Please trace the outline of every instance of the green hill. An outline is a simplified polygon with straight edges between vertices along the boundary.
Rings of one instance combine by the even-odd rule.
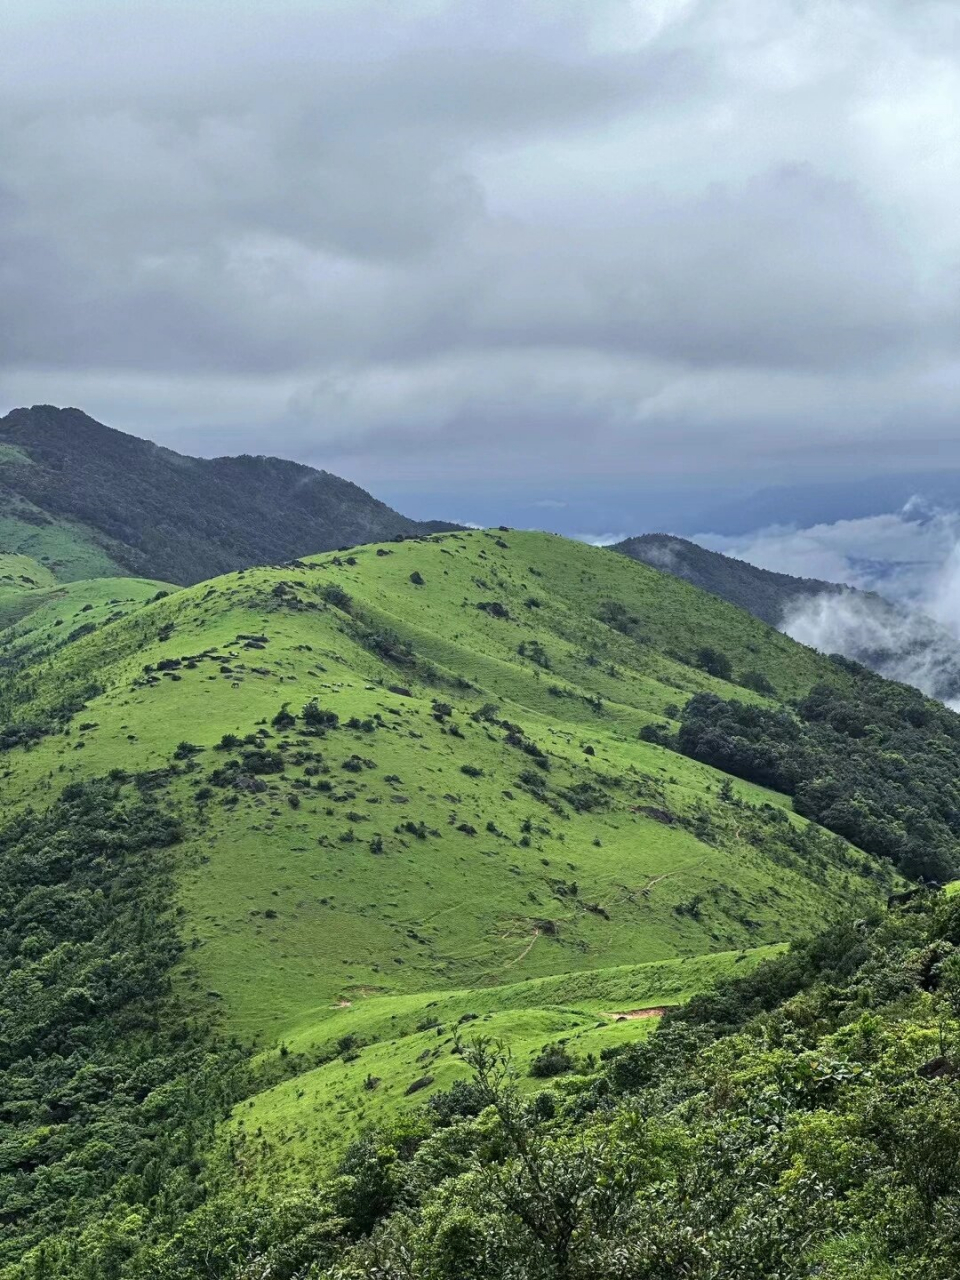
[[[865,917],[901,882],[882,837],[895,823],[900,793],[873,792],[866,852],[795,811],[788,796],[714,769],[703,746],[680,755],[687,706],[734,707],[735,736],[827,695],[832,721],[889,686],[864,671],[817,656],[744,612],[637,562],[557,537],[506,530],[443,533],[239,572],[181,590],[133,580],[34,587],[45,599],[0,633],[0,785],[9,823],[0,836],[4,962],[0,1008],[23,1010],[0,1045],[0,1125],[1,1260],[10,1263],[46,1238],[48,1275],[117,1253],[116,1276],[182,1274],[147,1268],[145,1245],[172,1232],[215,1191],[226,1199],[284,1185],[298,1196],[335,1165],[349,1139],[370,1124],[418,1124],[419,1107],[469,1076],[456,1034],[493,1033],[510,1044],[528,1093],[559,1058],[584,1071],[650,1034],[660,1011],[844,913]],[[893,705],[883,736],[859,736],[858,772],[870,775],[896,751],[898,727],[931,705],[912,693]],[[932,719],[903,771],[942,759],[950,724]],[[915,820],[933,822],[939,794],[919,792]],[[957,848],[949,821],[937,834],[947,860]]]
[[[453,527],[441,523],[425,524],[407,519],[353,484],[323,471],[275,458],[246,456],[203,459],[188,457],[102,425],[79,410],[36,406],[16,409],[0,419],[0,548],[39,560],[60,582],[126,574],[190,584],[238,568],[336,547]]]

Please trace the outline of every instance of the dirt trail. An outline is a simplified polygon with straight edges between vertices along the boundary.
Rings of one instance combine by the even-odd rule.
[[[539,936],[541,931],[537,928],[535,929],[529,942],[520,955],[513,960],[506,963],[503,968],[511,967],[521,962],[529,953]]]
[[[641,888],[641,892],[646,893],[656,885],[665,879],[680,874],[679,870],[670,872],[664,873],[649,880],[647,884]]]

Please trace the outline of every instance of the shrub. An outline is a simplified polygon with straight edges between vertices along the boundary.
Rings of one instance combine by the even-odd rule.
[[[526,657],[536,665],[546,670],[551,670],[551,665],[549,656],[541,643],[536,640],[521,642],[517,650],[519,656]]]
[[[339,717],[337,713],[331,710],[319,707],[316,700],[311,700],[302,708],[302,717],[305,724],[308,728],[315,731],[330,729],[336,729],[339,725]]]
[[[393,631],[388,628],[381,631],[364,631],[359,638],[368,649],[384,660],[399,665],[412,665],[415,661],[415,656],[411,647]]]
[[[352,606],[352,597],[341,587],[335,583],[329,583],[324,585],[320,592],[321,599],[344,612],[350,613]]]
[[[741,686],[766,696],[776,696],[777,692],[775,688],[766,676],[761,672],[750,670],[743,673],[739,681]]]
[[[574,1060],[563,1045],[555,1044],[544,1047],[531,1064],[529,1071],[530,1076],[538,1078],[551,1078],[572,1071],[575,1066]]]
[[[296,717],[288,711],[289,703],[285,702],[270,722],[272,726],[282,731],[293,728],[296,723]]]
[[[280,773],[284,771],[284,761],[280,752],[257,748],[252,748],[243,752],[241,759],[243,768],[248,772],[256,775]]]
[[[717,678],[728,681],[732,679],[732,664],[726,654],[710,646],[703,646],[697,650],[694,656],[694,665],[709,674]]]
[[[482,601],[477,603],[477,609],[486,613],[492,617],[503,620],[509,620],[511,616],[507,607],[498,601]]]

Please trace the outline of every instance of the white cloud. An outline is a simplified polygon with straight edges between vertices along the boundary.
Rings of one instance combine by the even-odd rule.
[[[862,660],[886,674],[960,707],[960,512],[927,508],[921,499],[913,499],[902,511],[804,528],[767,528],[740,539],[700,534],[697,542],[767,569],[847,585],[882,596],[847,593],[800,596],[786,609],[780,628],[797,640],[826,653],[837,652]]]

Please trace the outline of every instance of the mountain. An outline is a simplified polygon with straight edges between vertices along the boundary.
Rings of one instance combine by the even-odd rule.
[[[674,535],[650,534],[624,540],[610,549],[675,575],[747,611],[801,642],[826,653],[837,653],[863,664],[884,677],[914,685],[930,696],[951,704],[960,699],[960,644],[950,630],[921,611],[848,586],[774,572],[707,549]]]
[[[26,554],[49,568],[60,581],[125,574],[189,584],[254,564],[279,562],[303,554],[405,535],[415,536],[457,526],[411,521],[348,481],[301,464],[270,457],[248,456],[201,459],[188,457],[102,425],[77,409],[38,406],[16,409],[0,419],[0,544],[5,552]]]
[[[746,610],[774,627],[780,628],[787,610],[799,599],[823,595],[836,596],[852,589],[837,584],[774,572],[702,547],[691,541],[672,535],[653,533],[630,538],[613,545],[610,549],[679,577],[692,584]]]
[[[0,566],[0,1278],[82,1276],[150,1280],[250,1276],[543,1276],[564,1274],[531,1245],[510,1271],[496,1196],[509,1186],[515,1142],[560,1143],[542,1183],[587,1176],[619,1196],[641,1165],[650,1179],[670,1186],[670,1118],[647,1138],[623,1114],[615,1132],[638,1149],[608,1180],[600,1124],[627,1081],[673,1080],[714,1031],[652,1033],[662,1013],[738,974],[770,974],[765,962],[836,917],[870,922],[910,876],[948,877],[960,862],[960,786],[954,773],[960,718],[914,691],[811,651],[740,609],[643,563],[548,534],[460,530],[237,571],[187,588],[131,577],[58,584],[12,553]],[[870,1007],[852,995],[860,1036],[779,1072],[815,1031],[802,1000],[769,1029],[760,1070],[762,1122],[744,1122],[740,1139],[783,1131],[766,1109],[766,1079],[817,1100],[845,1087],[844,1063],[870,1041]],[[737,1072],[737,1040],[702,1062],[714,1114],[726,1115],[753,1086]],[[419,1269],[372,1259],[366,1237],[406,1205],[413,1218],[389,1226]],[[726,1012],[772,1008],[791,993],[782,974],[726,997]],[[495,1041],[508,1047],[517,1083],[501,1096],[502,1067],[476,1058]],[[909,981],[931,981],[947,951],[911,963]],[[667,1253],[668,1271],[604,1271],[585,1262],[571,1275],[676,1274]],[[906,988],[894,973],[872,977],[888,1000]],[[595,1201],[585,1186],[575,1214]]]

